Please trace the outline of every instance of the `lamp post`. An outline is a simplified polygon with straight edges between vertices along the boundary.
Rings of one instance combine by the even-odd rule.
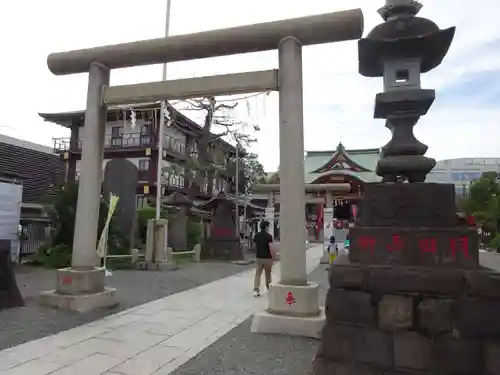
[[[158,148],[157,171],[156,196],[156,220],[159,220],[161,215],[162,186],[163,166],[163,152],[164,134],[165,120],[166,102],[162,99],[160,110],[160,121],[158,129]],[[165,35],[165,38],[169,36],[171,5],[172,0],[167,0],[166,7]],[[167,65],[165,62],[162,67],[162,80],[165,81],[167,77]]]

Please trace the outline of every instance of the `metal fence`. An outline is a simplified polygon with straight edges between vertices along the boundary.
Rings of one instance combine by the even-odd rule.
[[[46,218],[21,218],[19,228],[20,248],[19,255],[20,261],[25,260],[29,256],[35,254],[41,246],[45,244],[50,238],[52,227],[51,220]]]

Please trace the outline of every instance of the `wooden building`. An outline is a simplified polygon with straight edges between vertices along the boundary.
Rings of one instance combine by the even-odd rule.
[[[135,164],[138,170],[138,176],[136,202],[137,207],[143,207],[147,201],[156,198],[156,189],[158,150],[158,138],[162,136],[164,144],[163,155],[163,166],[167,172],[163,176],[164,196],[177,192],[186,193],[188,185],[184,172],[189,158],[196,158],[198,153],[197,142],[201,135],[202,127],[179,112],[171,106],[167,105],[168,117],[174,120],[165,127],[164,135],[159,134],[160,102],[135,105],[131,108],[123,108],[109,107],[107,118],[103,170],[108,161],[115,158],[125,158]],[[84,111],[59,113],[39,113],[42,118],[70,129],[71,137],[53,139],[54,149],[66,163],[66,181],[78,180],[80,173],[80,164],[84,127]],[[208,199],[224,189],[227,179],[227,165],[235,153],[235,148],[224,140],[215,138],[209,147],[213,162],[219,166],[217,173],[211,181],[206,178],[197,198],[201,200]]]

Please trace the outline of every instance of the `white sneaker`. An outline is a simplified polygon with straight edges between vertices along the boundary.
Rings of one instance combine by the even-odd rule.
[[[260,291],[254,291],[253,296],[256,297],[260,297]]]

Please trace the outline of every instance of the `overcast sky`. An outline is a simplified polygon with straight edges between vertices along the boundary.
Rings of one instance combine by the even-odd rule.
[[[88,75],[53,76],[45,65],[48,53],[160,37],[164,32],[165,0],[19,0],[0,2],[0,31],[3,52],[0,61],[0,133],[50,146],[52,137],[68,136],[67,130],[44,122],[38,117],[37,112],[56,112],[84,109]],[[500,4],[499,0],[481,0],[475,3],[463,0],[423,0],[424,7],[420,14],[433,20],[442,28],[457,26],[457,33],[452,48],[441,66],[423,77],[423,87],[437,89],[437,98],[429,114],[418,123],[415,131],[419,139],[430,146],[428,154],[439,159],[455,157],[500,157],[500,26],[498,19]],[[372,119],[375,94],[382,90],[382,79],[366,79],[357,74],[357,42],[345,42],[304,48],[305,150],[333,150],[340,141],[348,148],[378,148],[389,140],[389,132],[382,121]],[[375,11],[385,2],[381,0],[251,0],[172,0],[171,34],[180,34],[361,7],[365,15],[365,35],[382,20]],[[260,124],[261,130],[257,135],[259,142],[253,147],[268,171],[275,170],[279,163],[277,103],[275,94],[250,99],[239,106],[238,115]],[[169,64],[168,79],[277,68],[277,52],[270,52]],[[161,79],[161,65],[120,70],[112,72],[112,85],[153,81]]]

